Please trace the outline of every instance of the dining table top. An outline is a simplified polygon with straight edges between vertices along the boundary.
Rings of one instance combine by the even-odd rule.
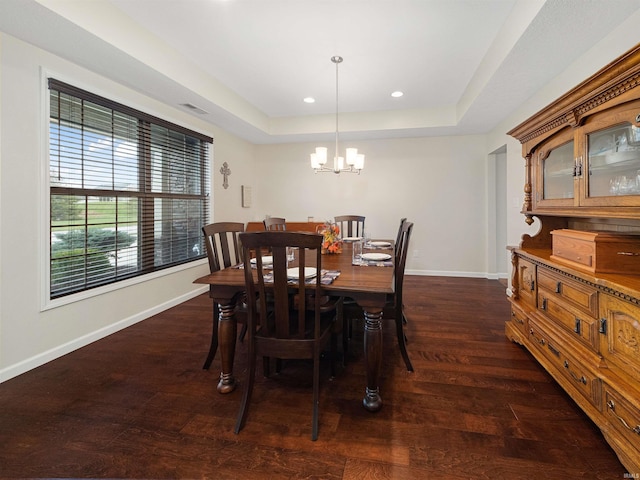
[[[352,265],[352,248],[351,243],[345,242],[341,253],[327,254],[322,255],[322,269],[339,271],[340,275],[330,284],[322,286],[328,294],[363,294],[380,296],[394,293],[393,281],[394,277],[394,268],[389,263],[370,265]],[[238,287],[243,287],[245,283],[243,269],[233,266],[195,279],[194,284],[207,284],[211,286]],[[380,249],[370,250],[380,253],[388,253],[393,260],[393,242],[389,241],[390,247],[386,249]],[[369,251],[365,248],[364,253]]]

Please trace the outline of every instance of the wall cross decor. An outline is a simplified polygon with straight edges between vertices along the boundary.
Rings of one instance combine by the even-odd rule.
[[[228,162],[224,162],[222,167],[220,168],[220,172],[223,176],[223,189],[227,189],[229,185],[228,181],[228,177],[231,173],[231,171],[228,166]]]

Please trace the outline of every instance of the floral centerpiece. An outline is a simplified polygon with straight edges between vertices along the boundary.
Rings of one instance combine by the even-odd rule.
[[[318,233],[323,235],[322,249],[321,254],[336,254],[342,252],[342,244],[343,242],[340,236],[340,228],[336,223],[327,222],[323,225],[318,227]]]

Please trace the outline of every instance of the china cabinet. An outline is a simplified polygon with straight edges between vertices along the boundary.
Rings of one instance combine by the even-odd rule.
[[[535,235],[523,235],[520,245],[511,248],[513,270],[509,299],[513,310],[505,325],[506,337],[524,346],[595,423],[630,474],[640,475],[640,48],[639,44],[508,133],[521,142],[525,166],[524,202],[522,212],[528,225],[537,221],[539,228]]]
[[[569,125],[534,149],[535,193],[533,209],[550,210],[561,207],[570,210],[574,207],[591,206],[640,206],[640,100],[626,103],[615,108],[585,118],[584,124],[576,128]]]

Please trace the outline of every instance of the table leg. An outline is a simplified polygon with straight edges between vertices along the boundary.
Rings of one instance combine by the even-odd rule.
[[[220,304],[219,329],[218,331],[219,349],[221,357],[221,366],[222,370],[217,388],[219,393],[224,394],[232,392],[236,387],[236,382],[233,373],[233,367],[236,343],[237,328],[237,324],[235,316],[235,310],[236,304],[234,298],[230,303],[224,304]]]
[[[363,401],[363,406],[370,411],[378,411],[382,406],[382,400],[379,394],[378,380],[381,368],[383,339],[382,334],[382,309],[378,309],[364,308],[364,352],[366,368],[367,384]]]

